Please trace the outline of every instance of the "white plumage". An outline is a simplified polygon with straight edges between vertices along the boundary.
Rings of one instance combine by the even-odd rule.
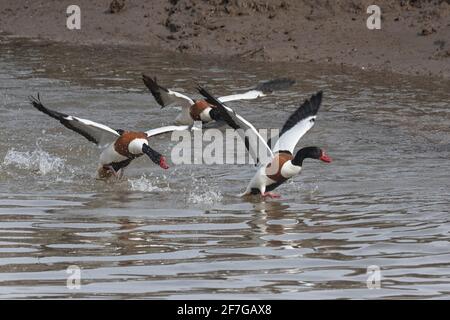
[[[295,147],[300,139],[313,127],[315,122],[316,116],[310,116],[302,120],[290,129],[283,133],[279,138],[272,149],[273,153],[276,153],[280,151],[288,151],[293,154]]]

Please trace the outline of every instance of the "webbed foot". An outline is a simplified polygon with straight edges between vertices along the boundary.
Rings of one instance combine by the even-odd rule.
[[[279,194],[270,192],[266,192],[260,195],[264,198],[279,198],[282,196]]]

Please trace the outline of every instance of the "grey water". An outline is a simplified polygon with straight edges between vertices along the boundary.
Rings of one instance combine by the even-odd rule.
[[[450,298],[450,82],[442,79],[397,76],[380,72],[305,64],[245,62],[230,58],[190,57],[139,47],[75,46],[1,36],[0,45],[0,298],[97,298],[240,299],[329,299]],[[162,84],[196,96],[195,86],[200,83],[218,96],[244,91],[260,81],[282,76],[298,80],[291,89],[257,100],[229,104],[259,128],[279,128],[299,103],[318,90],[324,90],[324,100],[315,126],[301,141],[299,146],[317,145],[325,149],[334,160],[330,165],[315,161],[306,161],[302,174],[278,189],[282,199],[238,198],[256,169],[250,165],[173,165],[165,171],[144,159],[138,159],[128,168],[122,181],[106,183],[95,179],[99,151],[93,144],[31,107],[27,96],[39,93],[44,104],[59,111],[106,124],[114,128],[145,130],[171,123],[178,111],[172,107],[161,110],[140,80],[142,72],[157,77]],[[70,289],[67,285],[69,265],[81,268],[80,289]],[[169,156],[173,144],[168,136],[152,139],[153,147]],[[379,289],[368,285],[368,266],[380,268]]]

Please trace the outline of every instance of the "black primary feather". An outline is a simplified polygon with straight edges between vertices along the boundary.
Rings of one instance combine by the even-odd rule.
[[[161,107],[165,107],[166,106],[162,98],[161,94],[161,90],[168,92],[166,88],[159,86],[156,81],[157,81],[156,77],[153,79],[144,74],[142,75],[143,81],[146,86],[151,92],[155,99]]]
[[[88,140],[98,145],[98,141],[93,137],[86,132],[72,125],[69,120],[65,119],[70,116],[65,114],[55,111],[49,109],[44,106],[43,105],[40,100],[39,93],[37,98],[36,98],[32,96],[29,97],[31,103],[33,107],[42,112],[55,119],[59,120],[59,122],[69,129],[70,129],[78,133],[83,136]]]
[[[222,103],[219,101],[213,96],[205,89],[198,85],[198,89],[199,93],[205,97],[207,102],[211,103],[212,104],[217,108],[220,113],[222,120],[226,122],[231,128],[235,129],[239,129],[240,127],[231,117],[226,110]]]
[[[236,130],[241,128],[228,113],[223,104],[219,101],[213,96],[205,89],[200,86],[198,86],[198,90],[200,94],[201,94],[205,97],[208,102],[216,106],[217,107],[211,110],[215,113],[217,109],[220,115],[220,120],[224,121],[232,128]],[[244,141],[247,151],[249,151],[250,147],[250,145],[249,140],[247,136],[245,136]],[[258,158],[257,157],[255,166],[260,162]]]
[[[266,94],[275,91],[280,90],[284,90],[292,86],[296,81],[292,79],[286,78],[280,78],[276,79],[260,83],[255,89],[256,90],[261,91]]]
[[[322,98],[322,90],[317,93],[312,95],[310,99],[306,99],[300,107],[292,114],[290,116],[284,124],[280,133],[280,136],[304,119],[308,117],[316,115],[318,111],[321,104]]]

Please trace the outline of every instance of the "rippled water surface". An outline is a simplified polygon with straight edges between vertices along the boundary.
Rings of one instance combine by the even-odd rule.
[[[450,107],[450,83],[446,81],[367,73],[356,70],[325,68],[313,65],[267,64],[185,57],[137,47],[79,47],[2,37],[0,47],[0,298],[74,297],[79,298],[279,298],[450,298]],[[194,93],[197,82],[219,95],[247,89],[260,81],[279,76],[293,77],[298,81],[291,90],[261,99],[232,105],[259,128],[278,128],[298,103],[317,90],[324,90],[324,100],[316,125],[301,141],[301,146],[316,145],[325,148],[335,161],[329,165],[313,161],[305,162],[303,174],[279,188],[282,198],[277,200],[243,199],[234,196],[243,191],[255,169],[248,165],[173,165],[165,172],[144,159],[138,159],[126,170],[126,180],[112,184],[94,180],[98,153],[96,147],[51,119],[31,108],[27,96],[39,92],[44,103],[52,108],[119,128],[143,130],[170,123],[177,111],[174,107],[161,110],[139,80],[143,72],[157,76],[164,85]],[[66,268],[72,265],[81,267],[81,289],[68,290]],[[366,268],[372,265],[381,268],[381,288],[368,290]],[[170,137],[156,137],[152,142],[154,147],[170,156]]]

